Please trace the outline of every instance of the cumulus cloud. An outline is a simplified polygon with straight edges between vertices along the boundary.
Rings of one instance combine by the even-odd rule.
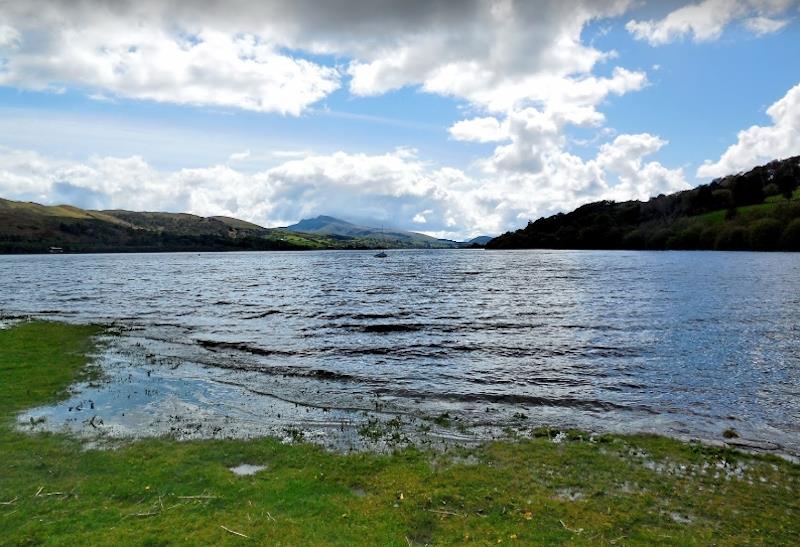
[[[433,213],[433,210],[427,209],[418,213],[412,218],[412,223],[423,224],[427,223],[426,215],[429,215]]]
[[[772,125],[762,126],[755,125],[738,133],[737,142],[729,147],[716,162],[707,160],[697,171],[697,177],[719,177],[745,170],[774,159],[784,158],[800,154],[800,83],[789,90],[786,95],[769,107],[766,112],[772,122]]]
[[[667,144],[665,140],[650,134],[645,134],[621,135],[615,138],[613,142],[602,145],[595,160],[599,169],[616,177],[616,182],[610,185],[604,195],[605,199],[621,200],[632,199],[644,200],[656,195],[688,189],[689,185],[685,180],[681,169],[669,169],[657,162],[643,162],[644,158],[653,154]]]
[[[257,34],[224,29],[205,22],[160,19],[141,7],[137,10],[121,1],[118,6],[101,2],[65,4],[32,2],[0,5],[0,17],[14,24],[0,27],[0,85],[43,91],[75,87],[87,89],[96,97],[105,92],[122,97],[201,106],[209,105],[297,115],[311,104],[323,98],[339,87],[339,70],[281,52],[281,45]]]
[[[350,77],[349,88],[354,95],[376,95],[408,85],[420,85],[425,91],[459,98],[501,112],[520,102],[546,99],[574,81],[582,94],[593,83],[585,78],[597,63],[612,58],[614,53],[600,51],[583,43],[580,35],[587,22],[624,13],[632,0],[568,0],[540,3],[511,1],[449,0],[442,2],[333,0],[321,3],[310,0],[249,2],[245,0],[190,2],[183,0],[105,2],[101,0],[79,2],[31,0],[27,2],[0,4],[0,46],[14,44],[0,51],[4,64],[0,84],[40,90],[76,86],[132,98],[198,105],[216,105],[263,111],[297,114],[339,87],[341,73],[334,61],[310,61],[308,54],[335,57]]]
[[[421,229],[434,236],[461,239],[484,233],[495,234],[518,227],[525,220],[599,199],[621,199],[642,198],[687,187],[680,170],[668,170],[656,162],[644,163],[642,159],[658,150],[665,142],[651,135],[623,135],[600,148],[597,156],[587,161],[555,149],[538,173],[508,170],[487,178],[473,177],[452,167],[439,167],[419,158],[416,150],[402,149],[376,155],[337,153],[291,160],[271,169],[249,174],[224,165],[169,171],[156,170],[140,157],[93,157],[81,162],[52,159],[33,152],[0,148],[0,192],[4,197],[48,203],[69,203],[97,209],[122,208],[137,210],[162,210],[237,217],[267,226],[287,225],[305,217],[326,214],[348,218],[370,218],[403,228]]]
[[[518,225],[528,219],[561,211],[567,211],[586,203],[602,199],[622,201],[632,199],[645,200],[655,195],[683,190],[689,188],[681,169],[669,169],[655,161],[643,161],[668,143],[658,137],[648,134],[619,135],[613,141],[601,145],[595,157],[585,160],[566,151],[556,122],[546,114],[536,111],[520,113],[511,123],[512,143],[496,148],[494,155],[485,163],[484,168],[492,174],[484,190],[494,198],[502,222],[508,225]]]
[[[496,117],[482,117],[459,121],[452,126],[448,130],[453,139],[461,141],[484,142],[493,142],[507,140],[509,136],[508,133],[507,123],[501,123]]]
[[[767,34],[781,29],[787,22],[773,17],[785,12],[797,0],[704,0],[701,2],[684,6],[671,12],[662,19],[642,21],[632,20],[627,23],[626,28],[636,39],[645,41],[654,46],[663,45],[688,36],[698,43],[717,39],[728,25],[737,20],[744,20],[745,27],[756,34]]]
[[[395,34],[378,48],[358,52],[348,70],[351,77],[351,90],[358,95],[375,95],[406,85],[419,84],[428,92],[464,99],[493,111],[503,111],[525,102],[549,99],[574,81],[583,81],[597,63],[611,58],[613,53],[600,51],[581,42],[581,32],[586,24],[592,20],[619,15],[629,7],[629,1],[569,1],[540,3],[503,1],[453,3],[452,22],[445,23],[435,14],[422,22],[415,33]]]

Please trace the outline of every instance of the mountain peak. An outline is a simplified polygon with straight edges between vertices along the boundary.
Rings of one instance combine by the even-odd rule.
[[[304,219],[299,222],[312,221],[320,221],[338,223],[350,225],[354,225],[347,221],[334,217],[327,215],[319,215],[312,219]]]

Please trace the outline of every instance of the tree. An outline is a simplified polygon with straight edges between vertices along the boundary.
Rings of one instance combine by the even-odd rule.
[[[775,171],[773,176],[773,180],[780,192],[787,200],[791,200],[794,192],[800,182],[800,164],[795,157],[791,159],[781,162]]]
[[[737,178],[731,182],[731,190],[734,204],[736,207],[762,203],[764,200],[764,194],[760,174],[748,174]]]

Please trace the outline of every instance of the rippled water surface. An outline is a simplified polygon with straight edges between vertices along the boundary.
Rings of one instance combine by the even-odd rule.
[[[719,438],[724,428],[733,427],[744,437],[771,441],[797,452],[800,443],[800,254],[516,251],[393,251],[385,261],[364,252],[0,256],[0,312],[7,317],[37,315],[79,322],[99,321],[121,327],[121,335],[108,338],[98,359],[112,381],[83,387],[66,403],[37,411],[51,423],[97,428],[130,433],[142,429],[196,431],[201,435],[270,433],[295,427],[323,425],[331,432],[361,411],[404,416],[446,416],[460,423],[457,434],[470,435],[483,428],[513,424],[571,426],[614,431],[649,430],[677,435]]]

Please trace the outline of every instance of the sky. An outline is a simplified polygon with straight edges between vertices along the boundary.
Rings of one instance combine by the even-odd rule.
[[[91,209],[126,209],[234,216],[272,228],[323,214],[358,222],[396,227],[454,239],[502,233],[542,216],[569,211],[590,201],[642,199],[682,190],[776,159],[800,154],[800,0],[702,0],[698,2],[615,0],[512,1],[508,0],[326,0],[227,0],[115,0],[0,0],[0,197],[49,204],[67,203]]]

